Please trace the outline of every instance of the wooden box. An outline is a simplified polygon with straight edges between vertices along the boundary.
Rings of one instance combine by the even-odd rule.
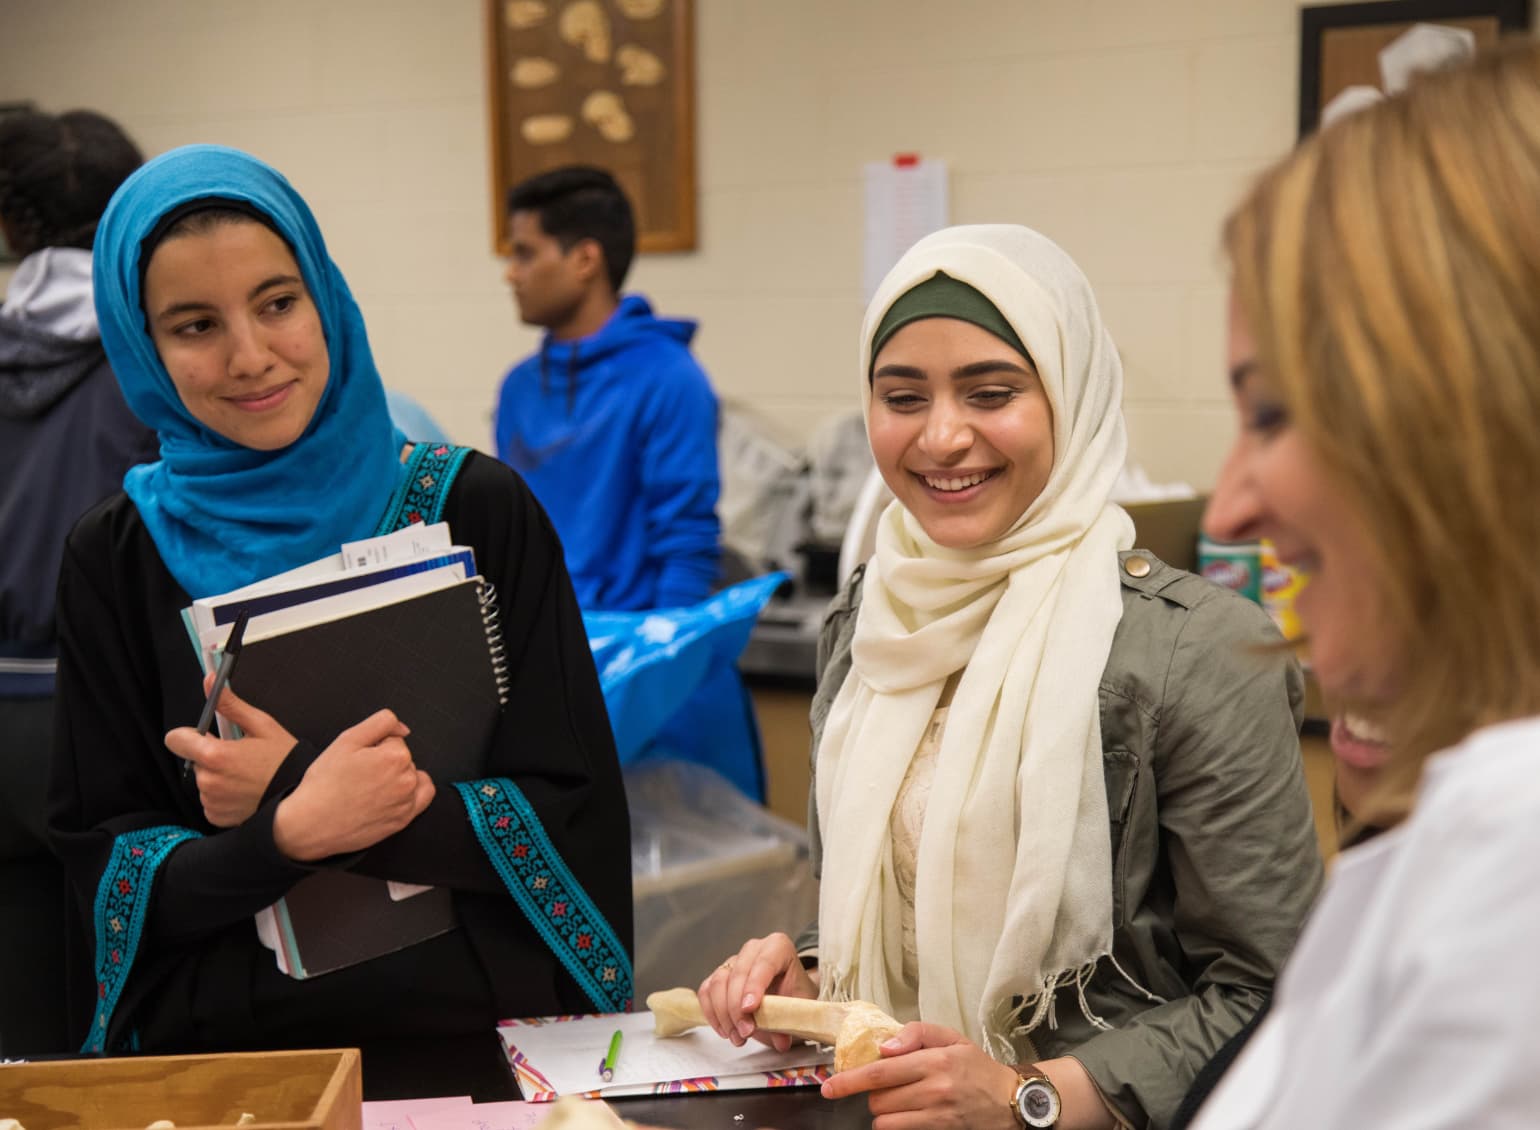
[[[245,1111],[256,1116],[248,1130],[362,1130],[360,1052],[354,1049],[321,1050],[68,1060],[0,1065],[0,1119],[14,1118],[27,1130],[142,1130],[158,1120],[169,1120],[180,1130],[212,1130],[234,1126]]]

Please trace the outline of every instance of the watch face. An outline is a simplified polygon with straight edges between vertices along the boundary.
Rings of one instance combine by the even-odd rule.
[[[1051,1085],[1041,1081],[1031,1081],[1022,1087],[1018,1095],[1018,1108],[1027,1126],[1047,1128],[1055,1125],[1061,1113],[1060,1096]]]

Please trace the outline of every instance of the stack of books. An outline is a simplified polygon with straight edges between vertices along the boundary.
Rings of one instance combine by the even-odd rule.
[[[494,591],[477,574],[473,550],[452,544],[447,525],[411,526],[395,533],[345,545],[333,556],[230,592],[196,600],[182,615],[205,671],[216,668],[231,628],[243,609],[249,616],[239,663],[231,682],[241,697],[274,717],[291,733],[322,751],[343,731],[384,707],[393,710],[409,727],[413,760],[440,787],[481,776],[483,759],[507,695],[507,675]],[[285,973],[301,980],[395,951],[455,928],[449,891],[361,875],[336,865],[322,867],[257,916],[258,933]],[[238,729],[219,719],[222,737],[240,737]]]

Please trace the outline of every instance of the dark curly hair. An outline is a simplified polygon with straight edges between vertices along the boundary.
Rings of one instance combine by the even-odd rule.
[[[144,161],[139,149],[114,121],[92,111],[76,110],[58,115],[29,111],[0,118],[0,212],[17,254],[24,256],[51,246],[91,249],[99,220],[117,187]]]

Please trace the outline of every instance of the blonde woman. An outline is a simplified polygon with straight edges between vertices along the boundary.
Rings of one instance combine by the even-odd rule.
[[[1386,730],[1392,750],[1376,813],[1400,821],[1392,831],[1343,855],[1280,984],[1272,1012],[1197,1119],[1200,1130],[1533,1127],[1540,1118],[1540,968],[1533,959],[1540,909],[1533,862],[1540,853],[1540,514],[1534,494],[1540,482],[1540,50],[1529,44],[1426,79],[1406,93],[1334,124],[1268,173],[1232,216],[1225,233],[1236,295],[1231,380],[1242,425],[1207,520],[1219,536],[1266,536],[1312,576],[1298,603],[1322,689]]]
[[[1165,1127],[1197,1069],[1256,1012],[1317,890],[1320,868],[1297,749],[1300,672],[1285,656],[1256,657],[1279,639],[1257,606],[1133,548],[1132,523],[1107,497],[1125,459],[1121,367],[1085,276],[1057,245],[1025,227],[981,226],[944,230],[916,244],[885,280],[866,315],[859,380],[875,462],[897,499],[883,515],[875,557],[835,603],[824,629],[813,716],[816,766],[814,822],[823,864],[818,929],[794,944],[785,933],[750,940],[701,985],[702,1005],[718,1033],[738,1043],[757,1036],[751,1014],[765,992],[871,1000],[909,1025],[879,1064],[839,1075],[824,1087],[829,1098],[867,1091],[876,1127]]]

